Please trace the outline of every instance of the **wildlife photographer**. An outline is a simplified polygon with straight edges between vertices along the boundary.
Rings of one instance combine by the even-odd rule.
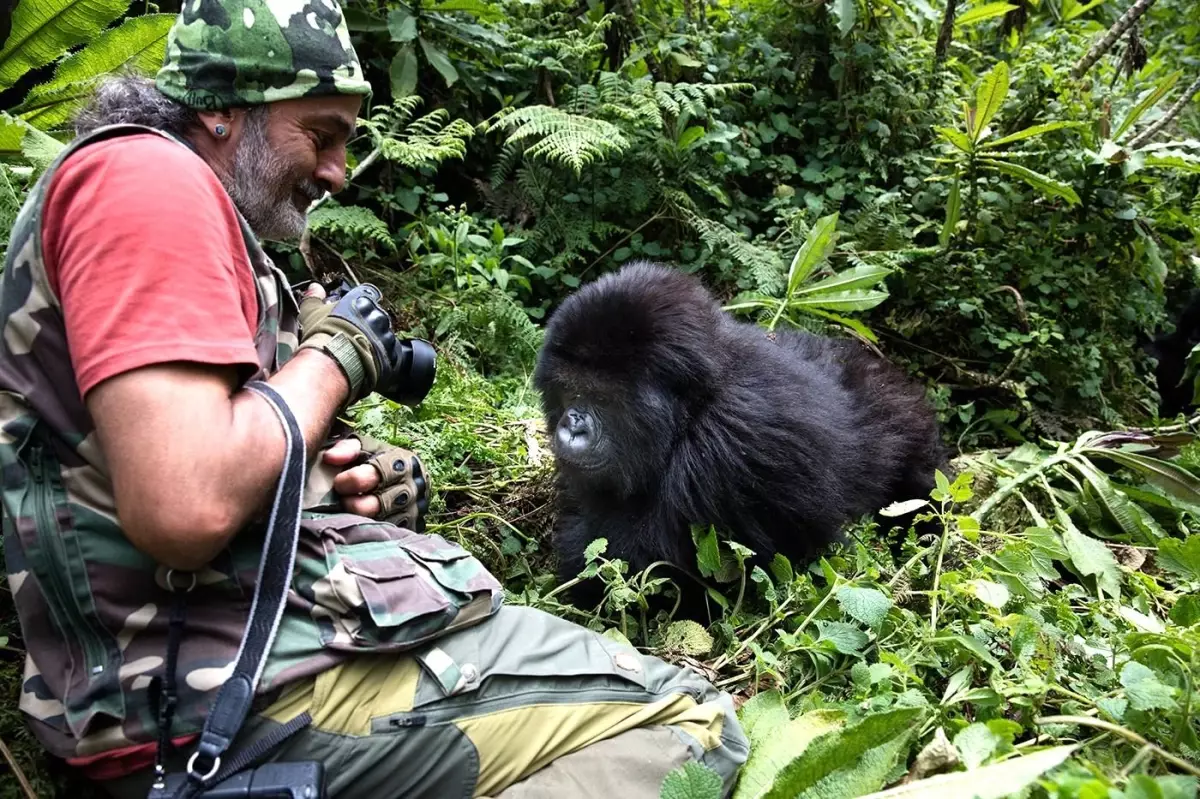
[[[665,774],[691,759],[717,770],[728,794],[749,748],[729,698],[692,671],[675,667],[538,610],[504,605],[502,587],[466,549],[418,529],[428,485],[417,454],[349,433],[329,440],[338,414],[373,391],[399,402],[419,402],[433,377],[426,344],[398,340],[372,286],[334,293],[314,284],[298,302],[258,241],[299,239],[311,200],[344,187],[347,145],[369,88],[334,0],[188,0],[168,38],[166,60],[154,81],[122,76],[102,83],[76,122],[77,137],[42,175],[14,224],[0,285],[0,414],[5,563],[27,653],[20,707],[43,746],[117,797],[175,796],[181,777],[192,796],[213,790],[213,780],[258,773],[256,786],[306,763],[324,767],[321,785],[330,797],[657,797]]]

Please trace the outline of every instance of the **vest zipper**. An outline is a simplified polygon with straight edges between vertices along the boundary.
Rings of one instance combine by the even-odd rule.
[[[44,552],[42,569],[38,570],[38,579],[49,582],[52,590],[59,598],[58,604],[66,618],[56,619],[62,635],[72,637],[78,641],[84,656],[83,685],[90,685],[94,678],[103,674],[107,661],[105,649],[93,633],[93,620],[87,618],[71,585],[74,569],[70,562],[58,523],[50,482],[54,479],[46,465],[43,445],[34,442],[30,452],[30,470],[32,479],[34,512],[39,546]],[[64,701],[70,714],[69,688]],[[84,574],[83,581],[90,593],[90,587]]]

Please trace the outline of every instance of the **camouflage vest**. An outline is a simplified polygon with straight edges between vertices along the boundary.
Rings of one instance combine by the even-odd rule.
[[[81,757],[158,739],[150,686],[163,676],[171,595],[167,590],[165,568],[134,547],[123,534],[116,514],[111,479],[71,367],[60,303],[48,284],[42,256],[41,219],[45,191],[59,164],[84,145],[116,136],[160,132],[135,126],[113,126],[73,141],[36,183],[14,226],[0,284],[0,471],[5,563],[27,653],[20,705],[43,746],[59,757]],[[329,668],[355,652],[404,650],[493,614],[502,600],[502,590],[493,577],[463,549],[435,535],[422,535],[352,515],[307,513],[302,526],[288,605],[259,688],[263,693]],[[263,530],[254,526],[244,531],[202,572],[190,597],[178,668],[179,703],[171,733],[177,736],[197,732],[236,656],[253,594]],[[259,310],[255,341],[260,370],[249,379],[266,379],[289,359],[297,344],[298,308],[286,282],[239,214],[246,250],[255,275]]]

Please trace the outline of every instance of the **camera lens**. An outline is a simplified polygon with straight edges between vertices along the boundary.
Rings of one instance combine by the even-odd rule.
[[[406,373],[393,400],[405,405],[414,406],[420,403],[431,389],[436,375],[436,352],[428,342],[421,339],[409,339],[398,342],[405,353],[408,364]]]

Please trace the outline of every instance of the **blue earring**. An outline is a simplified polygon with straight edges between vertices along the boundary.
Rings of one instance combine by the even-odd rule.
[[[224,137],[226,134],[226,127],[222,124],[217,124],[214,130],[215,134],[220,137]]]

